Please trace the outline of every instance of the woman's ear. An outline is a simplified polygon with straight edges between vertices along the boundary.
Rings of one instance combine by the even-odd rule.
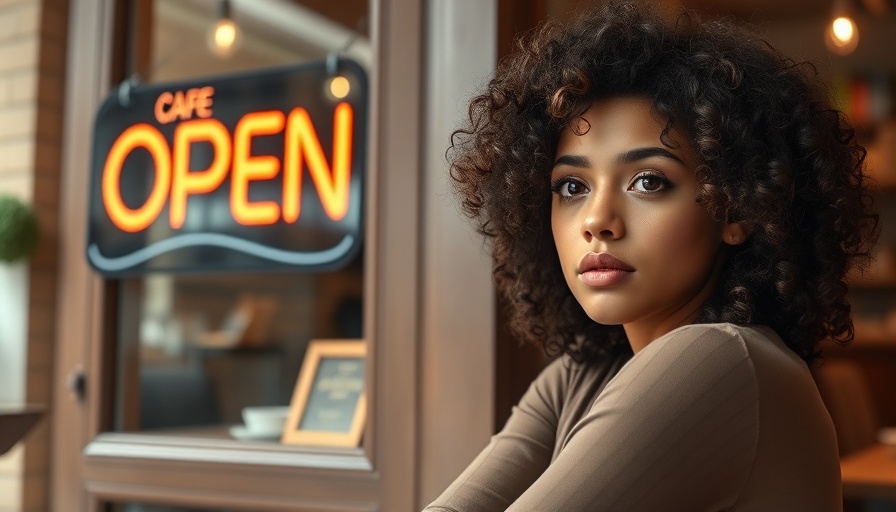
[[[723,229],[723,240],[726,244],[734,246],[739,245],[745,241],[752,231],[752,227],[747,225],[746,223],[732,222],[725,225]]]

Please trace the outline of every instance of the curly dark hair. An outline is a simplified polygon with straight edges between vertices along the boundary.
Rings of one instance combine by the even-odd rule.
[[[863,170],[865,152],[842,114],[833,108],[814,66],[787,58],[744,29],[726,21],[702,21],[688,10],[668,19],[641,5],[615,2],[582,14],[568,26],[548,22],[519,39],[514,53],[501,61],[486,90],[470,102],[468,127],[455,131],[449,151],[452,177],[464,209],[490,243],[497,287],[509,302],[509,326],[524,340],[539,342],[551,356],[564,352],[581,361],[628,346],[622,326],[601,325],[591,320],[574,298],[562,275],[550,225],[550,173],[560,133],[571,122],[581,117],[596,99],[624,96],[647,97],[666,124],[662,141],[673,127],[688,136],[703,164],[698,170],[697,202],[718,219],[743,223],[753,229],[746,242],[730,250],[713,295],[704,303],[698,321],[769,325],[797,355],[810,362],[819,355],[819,343],[827,338],[844,345],[854,338],[845,275],[853,265],[866,265],[879,228]]]

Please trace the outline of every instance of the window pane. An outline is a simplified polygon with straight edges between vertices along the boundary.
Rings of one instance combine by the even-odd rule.
[[[330,272],[287,271],[223,274],[156,274],[117,281],[118,312],[116,350],[117,359],[115,429],[122,431],[152,431],[238,439],[279,441],[279,433],[245,427],[243,412],[246,407],[281,407],[263,412],[284,414],[292,396],[307,345],[311,339],[362,339],[364,247],[346,267]],[[148,48],[149,62],[133,65],[143,82],[166,82],[322,60],[333,50],[341,50],[369,69],[370,51],[367,33],[367,0],[340,2],[233,1],[232,16],[238,26],[238,43],[227,57],[216,53],[209,40],[219,13],[216,2],[205,0],[154,0],[149,39],[132,41],[132,46]],[[140,504],[122,510],[157,510]]]

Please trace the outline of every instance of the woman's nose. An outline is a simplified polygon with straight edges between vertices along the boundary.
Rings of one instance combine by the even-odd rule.
[[[586,207],[582,227],[582,234],[589,243],[594,238],[610,240],[619,239],[625,235],[625,227],[619,206],[612,194],[604,193],[592,193],[589,203]]]

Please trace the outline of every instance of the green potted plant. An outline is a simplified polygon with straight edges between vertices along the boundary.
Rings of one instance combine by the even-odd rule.
[[[14,262],[20,259],[30,257],[36,248],[39,237],[39,228],[36,216],[29,206],[16,197],[8,195],[0,195],[0,262]]]

